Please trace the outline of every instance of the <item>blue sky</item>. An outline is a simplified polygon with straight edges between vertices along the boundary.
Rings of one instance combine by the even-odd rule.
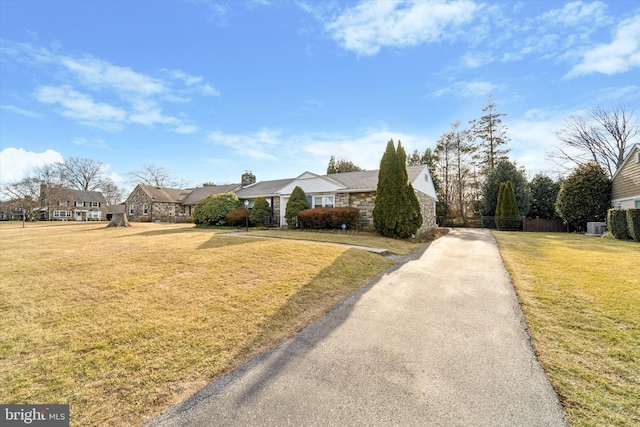
[[[554,134],[571,114],[580,114],[587,108],[625,103],[640,115],[640,5],[633,1],[403,1],[360,2],[303,0],[297,1],[188,1],[59,1],[1,0],[0,9],[0,181],[19,179],[28,168],[70,157],[85,157],[103,162],[116,183],[125,187],[126,174],[148,164],[166,168],[192,185],[239,182],[242,172],[250,170],[261,180],[295,177],[306,171],[324,174],[330,156],[351,161],[366,169],[377,169],[388,139],[401,140],[408,152],[435,147],[436,141],[458,119],[465,127],[470,119],[479,118],[491,94],[509,130],[511,157],[529,173],[558,171],[545,157],[557,142]]]

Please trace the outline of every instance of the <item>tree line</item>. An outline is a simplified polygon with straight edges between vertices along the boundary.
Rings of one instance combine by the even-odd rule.
[[[503,122],[504,113],[499,112],[494,101],[490,98],[480,118],[469,121],[465,129],[458,120],[438,138],[435,149],[416,150],[405,158],[408,166],[425,164],[429,166],[439,200],[437,204],[437,222],[441,225],[466,225],[471,218],[504,216],[502,211],[497,212],[501,185],[509,183],[517,206],[509,208],[510,215],[547,219],[561,219],[573,229],[582,230],[588,221],[604,221],[609,205],[612,176],[621,165],[640,133],[633,109],[625,105],[616,105],[610,108],[594,107],[583,114],[568,117],[562,129],[555,134],[559,142],[547,158],[552,162],[574,165],[567,178],[555,178],[540,172],[528,181],[525,168],[510,159],[508,128]],[[344,160],[337,161],[332,156],[326,173],[348,172],[361,169],[351,162]]]

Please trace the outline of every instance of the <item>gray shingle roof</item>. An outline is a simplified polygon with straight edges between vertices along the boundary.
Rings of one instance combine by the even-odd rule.
[[[156,202],[175,203],[179,203],[188,195],[191,190],[187,190],[168,188],[159,188],[148,185],[139,184],[140,188],[153,200]]]
[[[294,178],[288,178],[290,179],[285,179],[266,181],[261,181],[249,186],[236,191],[237,196],[242,199],[246,199],[250,198],[271,196],[277,194],[277,191],[283,187],[290,182],[294,180]]]
[[[181,202],[184,205],[196,205],[200,201],[206,197],[213,194],[220,194],[232,192],[241,186],[238,184],[228,184],[224,185],[206,186],[193,189]]]
[[[102,193],[98,191],[75,190],[69,189],[65,190],[74,201],[83,202],[97,202],[101,204],[101,206],[106,206],[106,201]]]

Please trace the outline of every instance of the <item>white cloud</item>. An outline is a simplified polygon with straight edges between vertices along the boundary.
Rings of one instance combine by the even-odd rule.
[[[0,183],[6,183],[18,180],[24,177],[27,172],[31,169],[58,162],[64,162],[63,156],[59,153],[50,149],[40,153],[27,151],[22,148],[17,148],[9,147],[0,151]]]
[[[75,59],[63,56],[59,58],[61,64],[67,69],[72,72],[82,81],[93,89],[102,88],[110,88],[114,89],[123,95],[133,94],[146,95],[151,95],[163,93],[167,91],[166,87],[162,81],[133,71],[129,68],[116,66],[104,61],[89,57],[81,59]]]
[[[459,97],[468,97],[485,96],[490,94],[499,88],[500,86],[486,81],[461,81],[459,82],[455,82],[433,92],[431,95],[437,97],[445,95],[453,95]]]
[[[266,128],[251,134],[229,134],[215,131],[210,132],[207,139],[211,143],[224,145],[234,150],[237,154],[254,159],[271,160],[277,160],[278,147],[282,144],[281,132],[277,130],[267,129]]]
[[[565,27],[570,26],[587,25],[592,26],[607,23],[609,19],[607,16],[607,7],[604,3],[597,1],[590,3],[585,3],[580,1],[567,2],[562,9],[553,9],[543,14],[540,18],[541,21],[546,23]]]
[[[185,124],[177,126],[174,130],[174,132],[180,134],[193,134],[197,132],[198,131],[198,127],[194,125],[190,125]]]
[[[582,55],[582,61],[570,70],[566,77],[573,77],[586,74],[599,73],[609,75],[623,73],[635,68],[640,68],[640,15],[635,16],[621,21],[616,30],[615,34],[611,43],[597,45],[585,51]]]
[[[120,128],[126,117],[126,112],[122,109],[103,103],[95,102],[91,96],[76,91],[70,86],[64,85],[59,87],[51,86],[41,86],[36,88],[35,95],[37,99],[41,102],[49,104],[58,104],[63,107],[60,114],[66,117],[79,120],[83,124],[107,129]]]
[[[404,1],[388,1],[362,2],[354,7],[346,9],[343,13],[332,21],[326,23],[325,27],[345,49],[368,56],[377,54],[382,47],[404,47],[453,39],[462,34],[461,29],[464,25],[472,21],[479,6],[470,0],[440,1],[427,2],[418,0]]]
[[[81,146],[86,146],[98,148],[102,148],[104,149],[109,147],[104,140],[100,138],[75,137],[72,141],[75,144]]]
[[[29,110],[24,109],[11,105],[0,105],[0,109],[1,109],[15,113],[21,115],[28,117],[41,117],[39,114]]]

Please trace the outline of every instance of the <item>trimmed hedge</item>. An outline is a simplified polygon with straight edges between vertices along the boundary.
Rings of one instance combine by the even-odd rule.
[[[359,228],[359,209],[350,207],[336,207],[330,208],[326,208],[316,208],[303,210],[298,213],[298,223],[300,228],[315,229],[341,229],[344,223],[348,229]]]
[[[608,210],[607,215],[607,228],[610,233],[617,239],[622,240],[628,240],[630,237],[628,231],[626,210],[624,209],[613,208]]]
[[[637,242],[640,242],[640,208],[631,208],[626,210],[626,217],[627,221],[628,233],[631,238]]]

